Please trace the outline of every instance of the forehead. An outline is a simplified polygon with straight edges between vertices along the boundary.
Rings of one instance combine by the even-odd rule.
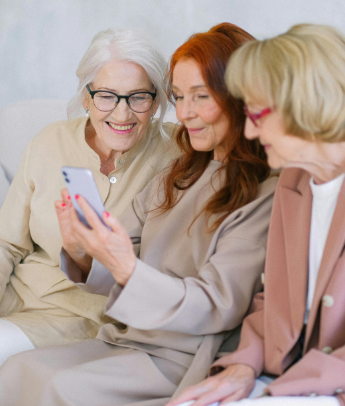
[[[199,65],[194,59],[188,58],[190,59],[184,59],[177,62],[174,69],[173,73],[173,77],[172,86],[181,90],[188,90],[192,88],[200,88],[206,86],[204,79],[203,79],[201,70]]]
[[[102,88],[110,89],[120,91],[127,91],[139,89],[151,90],[153,86],[146,72],[143,67],[133,62],[118,61],[114,61],[108,63],[101,68],[93,82],[93,86],[97,89]]]

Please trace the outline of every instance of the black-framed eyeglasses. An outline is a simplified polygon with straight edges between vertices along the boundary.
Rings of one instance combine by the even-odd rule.
[[[105,112],[109,112],[115,109],[122,98],[125,99],[127,104],[132,111],[139,113],[143,113],[148,111],[152,106],[156,96],[156,93],[148,92],[137,92],[127,95],[118,95],[114,92],[99,90],[93,92],[90,88],[88,83],[86,87],[92,98],[95,106],[98,110]]]

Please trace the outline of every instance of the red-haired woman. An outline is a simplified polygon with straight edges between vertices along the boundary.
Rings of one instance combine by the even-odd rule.
[[[110,295],[105,314],[114,319],[100,329],[96,340],[88,340],[74,345],[31,351],[10,358],[0,371],[0,404],[19,405],[21,401],[27,406],[80,405],[164,405],[176,390],[202,380],[226,335],[222,332],[236,329],[247,312],[253,295],[261,288],[260,276],[263,271],[268,226],[276,178],[271,178],[264,151],[258,141],[247,141],[243,135],[244,121],[243,103],[232,98],[227,91],[223,77],[230,54],[251,36],[236,26],[224,22],[207,32],[194,35],[173,54],[169,75],[170,96],[176,101],[177,116],[181,123],[176,139],[182,153],[169,170],[155,178],[136,198],[121,222],[106,213],[103,220],[111,229],[105,227],[81,196],[78,200],[92,229],[88,229],[81,224],[67,198],[65,209],[70,211],[71,225],[78,244],[93,258],[91,270],[83,275],[76,257],[73,262],[66,252],[62,254],[66,273],[83,288]],[[86,285],[81,283],[87,275]]]

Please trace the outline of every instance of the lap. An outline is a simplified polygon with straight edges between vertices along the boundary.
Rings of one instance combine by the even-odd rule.
[[[184,367],[171,361],[151,356],[143,351],[107,344],[99,340],[87,340],[78,344],[30,351],[10,358],[0,370],[0,404],[12,405],[21,404],[19,399],[26,399],[25,406],[81,405],[85,406],[130,405],[151,405],[163,406],[170,398],[186,371]],[[17,376],[16,382],[11,382],[10,376]],[[21,394],[16,391],[17,387],[23,387]]]

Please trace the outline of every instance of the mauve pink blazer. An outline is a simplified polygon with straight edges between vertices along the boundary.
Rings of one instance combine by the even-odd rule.
[[[252,313],[246,317],[242,328],[240,344],[236,351],[216,361],[211,368],[211,374],[224,367],[234,363],[243,363],[252,366],[257,374],[272,374],[279,377],[266,388],[267,392],[273,396],[300,395],[336,395],[340,403],[345,406],[345,337],[345,183],[341,188],[326,243],[320,267],[314,297],[307,324],[302,358],[294,364],[299,352],[298,340],[304,324],[304,317],[306,306],[310,225],[311,221],[312,196],[309,183],[310,175],[301,169],[292,168],[283,170],[276,190],[269,229],[264,284],[264,293],[259,293],[254,297],[251,309]]]

